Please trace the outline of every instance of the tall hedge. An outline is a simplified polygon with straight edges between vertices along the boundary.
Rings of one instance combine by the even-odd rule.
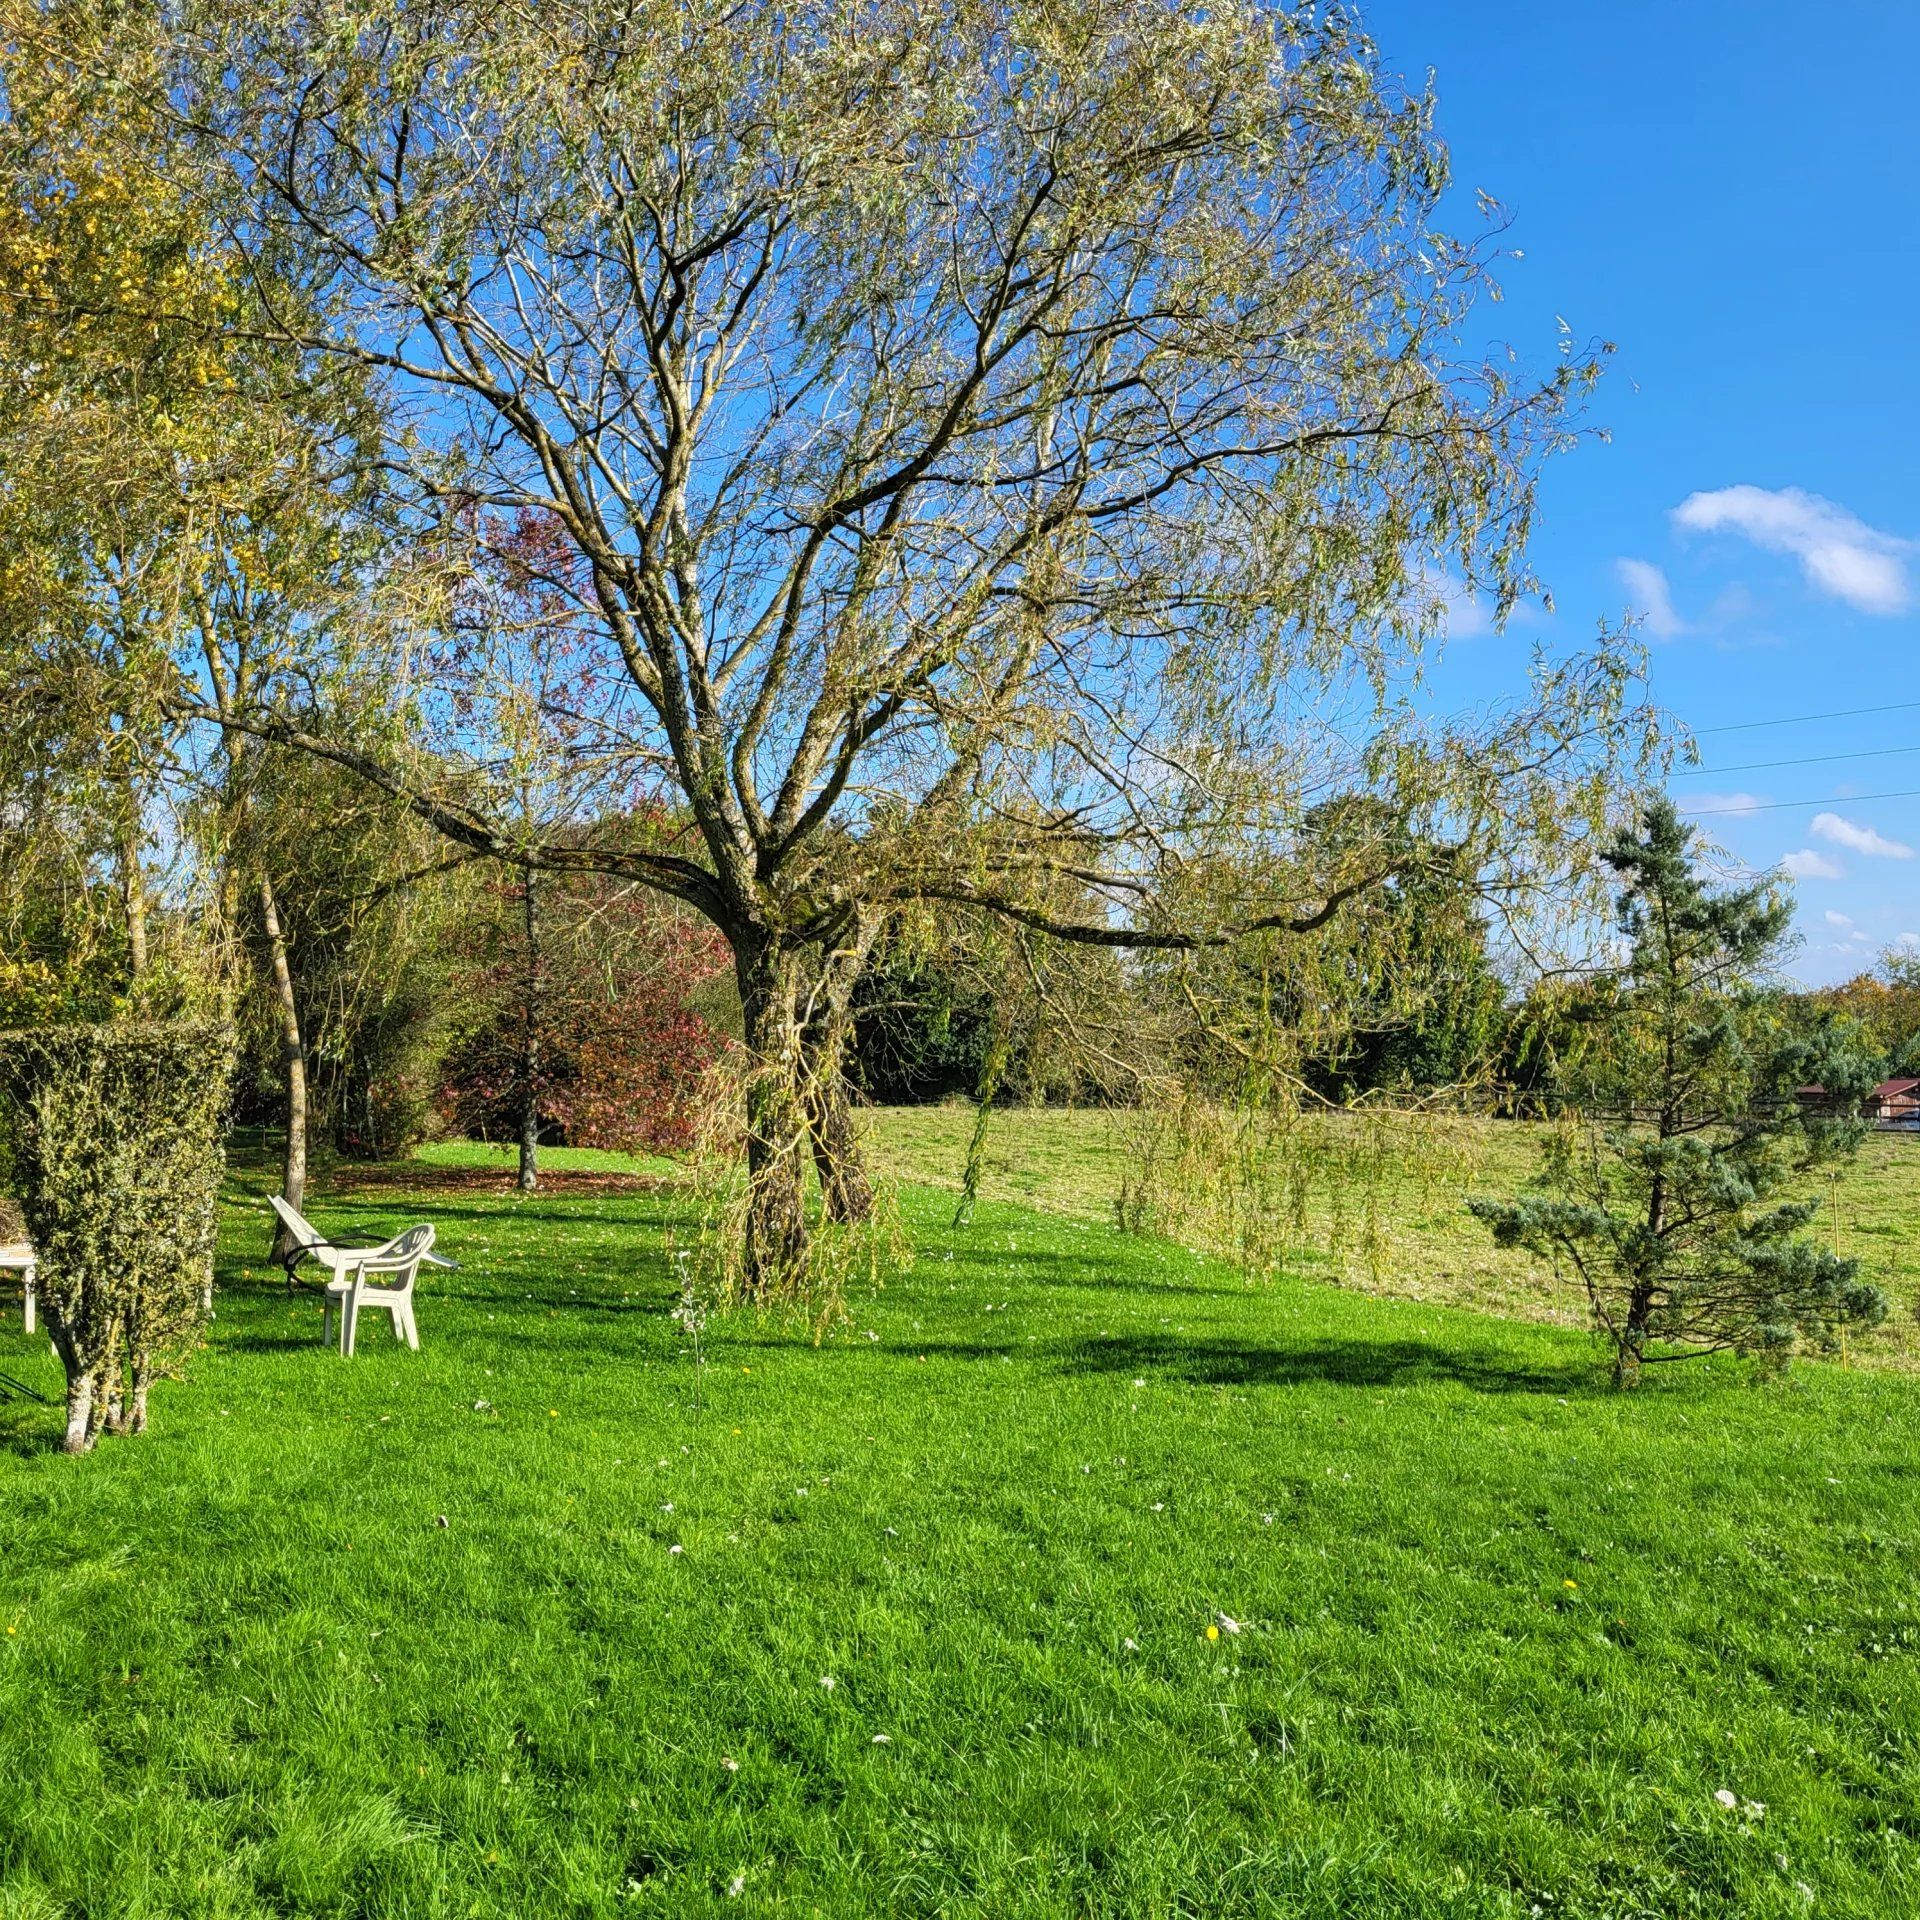
[[[148,1389],[157,1360],[198,1331],[210,1292],[216,1204],[223,1162],[221,1136],[234,1048],[229,1029],[207,1022],[68,1025],[0,1033],[0,1091],[12,1183],[39,1259],[39,1283],[48,1329],[67,1375],[67,1451],[86,1452],[101,1432],[140,1432],[146,1426]]]

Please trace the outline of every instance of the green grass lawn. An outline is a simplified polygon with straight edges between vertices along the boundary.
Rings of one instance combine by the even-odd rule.
[[[417,1356],[372,1322],[352,1363],[319,1346],[319,1312],[263,1266],[265,1173],[236,1175],[210,1343],[155,1398],[156,1431],[76,1462],[52,1452],[53,1409],[0,1406],[0,1916],[242,1915],[1431,1916],[1911,1915],[1920,1911],[1920,1421],[1905,1377],[1822,1365],[1763,1387],[1732,1363],[1665,1372],[1632,1398],[1606,1391],[1585,1335],[1289,1278],[1251,1291],[1227,1268],[1078,1219],[993,1202],[956,1233],[948,1193],[904,1193],[919,1258],[819,1349],[742,1319],[711,1330],[701,1365],[669,1317],[674,1189],[584,1166],[529,1199],[447,1152],[314,1203],[323,1224],[380,1230],[431,1217],[461,1270],[423,1278]],[[58,1370],[8,1309],[0,1368],[52,1393]]]
[[[1333,1171],[1314,1180],[1288,1262],[1290,1271],[1389,1297],[1459,1306],[1562,1325],[1585,1325],[1584,1299],[1524,1250],[1498,1248],[1464,1205],[1469,1198],[1510,1198],[1536,1174],[1541,1129],[1527,1124],[1431,1116],[1406,1128],[1404,1142],[1379,1173],[1384,1231],[1371,1249],[1364,1244],[1356,1195]],[[1920,1136],[1879,1134],[1831,1181],[1822,1175],[1812,1185],[1824,1209],[1815,1229],[1858,1258],[1893,1303],[1888,1322],[1857,1345],[1854,1357],[1865,1363],[1920,1371]],[[1126,1112],[1011,1108],[992,1117],[981,1190],[991,1197],[1091,1221],[1112,1222],[1136,1117]],[[958,1190],[975,1117],[970,1106],[871,1109],[863,1116],[878,1160],[898,1179]],[[1335,1115],[1316,1124],[1335,1130],[1351,1123]]]

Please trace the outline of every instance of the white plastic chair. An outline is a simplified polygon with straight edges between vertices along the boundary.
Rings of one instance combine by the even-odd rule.
[[[336,1278],[362,1256],[384,1250],[377,1247],[348,1247],[331,1242],[309,1221],[281,1196],[275,1195],[270,1204],[288,1233],[292,1247],[284,1262],[290,1281],[295,1280],[294,1269],[302,1258],[312,1258]],[[436,1253],[424,1255],[424,1264],[457,1271],[457,1262]]]
[[[350,1254],[351,1264],[336,1272],[323,1291],[323,1339],[329,1337],[331,1319],[337,1309],[340,1317],[339,1345],[343,1357],[354,1355],[359,1314],[366,1306],[391,1313],[395,1336],[417,1352],[419,1340],[413,1304],[414,1285],[420,1265],[430,1254],[436,1231],[431,1224],[419,1224],[379,1248]]]
[[[290,1279],[294,1278],[294,1269],[303,1258],[311,1258],[336,1277],[360,1255],[377,1251],[373,1246],[354,1248],[333,1243],[282,1196],[271,1197],[271,1205],[287,1233],[291,1246],[283,1261]]]

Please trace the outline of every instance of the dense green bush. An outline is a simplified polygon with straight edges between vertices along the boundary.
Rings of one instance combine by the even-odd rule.
[[[0,1033],[0,1102],[4,1102],[9,1177],[40,1260],[39,1281],[48,1329],[67,1373],[67,1450],[86,1452],[100,1433],[144,1430],[148,1387],[158,1359],[197,1330],[208,1299],[222,1152],[220,1143],[233,1050],[230,1031],[211,1022],[79,1024]]]

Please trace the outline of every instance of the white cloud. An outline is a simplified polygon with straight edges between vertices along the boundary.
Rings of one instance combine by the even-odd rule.
[[[1689,795],[1676,796],[1676,803],[1681,812],[1693,814],[1747,814],[1761,809],[1768,804],[1763,797],[1743,792],[1720,793],[1702,792]]]
[[[1850,916],[1833,910],[1827,910],[1824,915],[1825,920],[1828,925],[1837,929],[1851,929],[1854,924]]]
[[[1467,591],[1451,583],[1449,589],[1442,594],[1444,628],[1449,639],[1465,639],[1483,637],[1493,631],[1493,609],[1478,595]]]
[[[1835,880],[1844,877],[1844,869],[1836,862],[1817,851],[1809,849],[1791,853],[1785,856],[1779,864],[1786,873],[1796,879]]]
[[[1493,611],[1489,603],[1442,567],[1421,568],[1408,595],[1408,611],[1417,616],[1435,620],[1443,637],[1458,640],[1479,638],[1493,631]]]
[[[1766,549],[1796,557],[1810,586],[1869,613],[1890,614],[1906,611],[1913,599],[1904,559],[1915,543],[1876,530],[1831,501],[1797,488],[1769,489],[1745,484],[1692,494],[1672,512],[1675,524],[1703,532],[1733,531]]]
[[[1669,583],[1663,570],[1653,563],[1634,558],[1621,558],[1616,561],[1616,572],[1632,599],[1634,611],[1643,615],[1647,631],[1658,640],[1675,638],[1687,631],[1686,623],[1679,616],[1673,602]]]
[[[1812,822],[1811,831],[1815,836],[1867,856],[1903,860],[1914,858],[1914,850],[1904,843],[1886,838],[1871,828],[1855,824],[1834,813],[1822,811]]]

